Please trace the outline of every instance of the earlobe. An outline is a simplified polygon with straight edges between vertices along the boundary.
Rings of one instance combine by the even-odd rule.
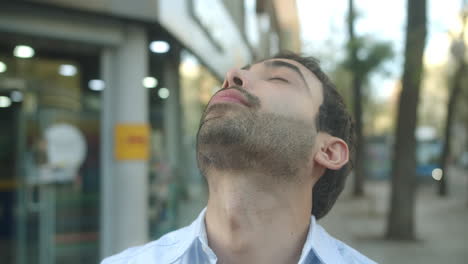
[[[347,144],[342,139],[332,136],[328,136],[318,150],[314,158],[315,162],[319,164],[326,169],[337,170],[341,169],[349,160],[349,150]]]

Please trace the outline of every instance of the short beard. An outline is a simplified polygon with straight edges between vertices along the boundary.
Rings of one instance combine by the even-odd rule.
[[[315,140],[316,133],[312,120],[308,122],[271,113],[264,113],[240,105],[228,104],[217,104],[208,108],[205,112],[197,136],[197,156],[198,166],[202,174],[206,177],[211,169],[215,169],[219,171],[250,172],[272,175],[276,179],[285,179],[289,181],[297,179],[300,169],[308,166],[310,156]],[[206,120],[207,113],[215,111],[215,117]]]

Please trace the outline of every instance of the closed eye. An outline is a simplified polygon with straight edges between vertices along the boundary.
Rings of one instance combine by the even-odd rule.
[[[283,78],[279,77],[273,77],[268,80],[278,80],[284,82],[289,83],[289,81]]]

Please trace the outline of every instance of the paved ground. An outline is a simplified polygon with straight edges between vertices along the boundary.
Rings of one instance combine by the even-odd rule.
[[[319,223],[325,227],[329,233],[350,245],[379,263],[445,263],[449,264],[456,263],[468,263],[468,171],[455,168],[451,168],[450,186],[451,194],[449,198],[439,198],[436,194],[435,180],[427,184],[420,185],[416,194],[416,231],[418,239],[414,242],[405,242],[387,241],[382,238],[386,227],[386,214],[389,196],[389,182],[369,182],[366,186],[367,196],[360,199],[351,198],[349,187],[351,187],[352,179],[348,180],[348,186],[331,212],[323,219]]]

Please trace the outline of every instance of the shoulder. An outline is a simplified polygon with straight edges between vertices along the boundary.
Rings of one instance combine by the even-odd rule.
[[[144,245],[130,248],[110,257],[105,258],[100,264],[138,264],[142,263],[146,264],[155,263],[170,263],[181,256],[184,252],[186,248],[185,247],[188,238],[187,234],[189,227],[185,227],[169,233],[163,236],[159,239],[151,242]]]

